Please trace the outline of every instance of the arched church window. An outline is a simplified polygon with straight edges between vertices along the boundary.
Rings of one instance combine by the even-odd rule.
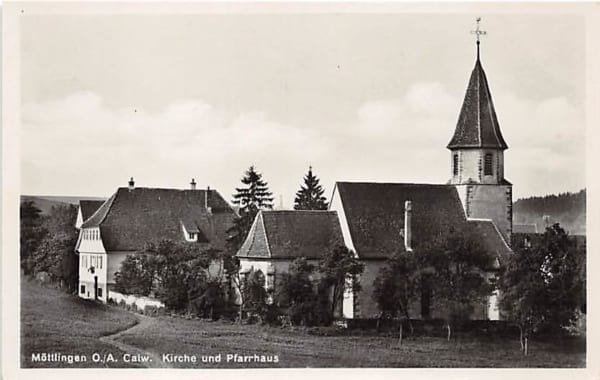
[[[493,175],[493,156],[491,153],[487,153],[485,154],[484,167],[484,175],[488,176],[489,175]]]
[[[454,154],[453,157],[453,175],[458,175],[458,162],[459,164],[458,154]]]

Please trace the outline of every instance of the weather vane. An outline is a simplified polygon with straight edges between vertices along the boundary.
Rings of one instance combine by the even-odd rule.
[[[488,33],[485,31],[480,29],[480,25],[481,17],[479,17],[476,19],[477,25],[476,30],[471,31],[471,34],[475,34],[476,35],[477,51],[477,58],[479,61],[479,53],[480,37],[481,35],[485,35]]]

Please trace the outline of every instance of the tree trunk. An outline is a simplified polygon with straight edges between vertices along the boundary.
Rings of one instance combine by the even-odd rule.
[[[524,341],[524,355],[527,356],[528,354],[528,340],[527,336],[525,336]]]
[[[523,328],[520,326],[519,325],[520,333],[520,341],[521,351],[523,355],[525,351],[524,340]]]
[[[414,335],[414,328],[409,315],[408,311],[408,307],[403,307],[405,308],[402,308],[406,319],[408,322],[408,324],[410,331],[411,336]]]
[[[399,338],[398,345],[400,346],[402,345],[403,337],[403,321],[400,321],[399,332]]]
[[[451,328],[450,323],[447,323],[446,327],[447,329],[447,341],[450,341],[451,337]]]

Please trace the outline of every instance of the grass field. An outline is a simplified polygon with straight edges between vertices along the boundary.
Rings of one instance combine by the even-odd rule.
[[[518,340],[504,338],[488,339],[458,335],[448,343],[444,338],[430,337],[407,338],[399,348],[395,337],[361,331],[332,336],[312,335],[306,330],[250,325],[241,326],[233,323],[192,320],[164,316],[155,318],[143,317],[141,323],[113,338],[117,341],[140,352],[146,352],[156,358],[166,354],[179,354],[196,355],[200,363],[166,363],[167,366],[194,368],[243,367],[515,367],[585,367],[585,339],[571,338],[550,342],[532,341],[530,345],[531,354],[527,357],[520,356]],[[31,366],[26,357],[36,351],[85,353],[98,352],[104,350],[120,355],[119,350],[98,340],[98,337],[124,329],[137,323],[134,315],[116,308],[91,304],[50,289],[40,288],[34,284],[24,284],[22,295],[24,366]],[[227,354],[277,356],[278,363],[227,362]],[[202,358],[221,354],[221,362],[202,363]]]
[[[358,332],[354,335],[330,336],[312,335],[303,330],[292,331],[285,329],[254,325],[241,326],[222,322],[212,322],[159,317],[153,326],[143,334],[121,334],[120,339],[126,343],[156,353],[194,354],[198,357],[221,354],[222,362],[205,364],[175,363],[175,367],[322,367],[585,367],[585,341],[578,339],[570,339],[552,343],[544,342],[531,342],[531,356],[520,356],[518,340],[497,339],[487,340],[462,336],[448,342],[444,338],[426,337],[405,340],[402,346],[398,347],[396,337]],[[278,364],[267,364],[225,363],[226,354],[236,354],[243,355],[278,355]]]
[[[71,367],[122,367],[123,363],[118,362],[102,363],[91,363],[92,353],[98,353],[103,357],[108,353],[120,357],[124,353],[111,345],[100,342],[98,338],[130,327],[137,323],[137,318],[133,314],[101,305],[66,294],[59,290],[41,287],[32,281],[24,280],[21,286],[21,364],[22,368],[39,367],[61,367],[66,365],[56,362],[32,362],[32,353],[53,353],[85,355],[89,360],[84,363],[74,363],[66,366]]]

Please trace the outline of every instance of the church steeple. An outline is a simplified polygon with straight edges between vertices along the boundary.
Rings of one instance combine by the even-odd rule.
[[[464,183],[477,183],[496,184],[504,181],[503,151],[508,148],[500,129],[486,75],[482,66],[480,58],[480,35],[486,35],[485,31],[480,30],[479,25],[480,18],[477,18],[477,30],[471,32],[477,36],[477,58],[471,74],[464,99],[454,133],[447,146],[452,152],[452,178],[450,182],[455,184]]]
[[[454,134],[447,147],[448,149],[471,148],[487,148],[500,149],[504,150],[508,148],[500,130],[486,75],[478,58],[471,75],[458,120]]]
[[[477,30],[471,32],[477,36],[477,58],[468,85],[454,134],[447,147],[451,152],[451,178],[449,183],[455,186],[464,209],[467,218],[484,219],[491,219],[509,245],[512,229],[512,185],[504,177],[504,152],[508,147],[501,133],[487,79],[480,60],[480,45],[479,36],[487,34],[479,28],[480,18],[477,18]]]
[[[486,75],[481,64],[480,57],[480,35],[486,35],[487,32],[480,29],[479,23],[482,19],[478,17],[476,30],[470,32],[476,35],[477,53],[476,63],[471,75],[457,124],[454,135],[448,145],[447,149],[472,148],[486,148],[499,149],[506,150],[508,147],[502,136],[499,126]]]

